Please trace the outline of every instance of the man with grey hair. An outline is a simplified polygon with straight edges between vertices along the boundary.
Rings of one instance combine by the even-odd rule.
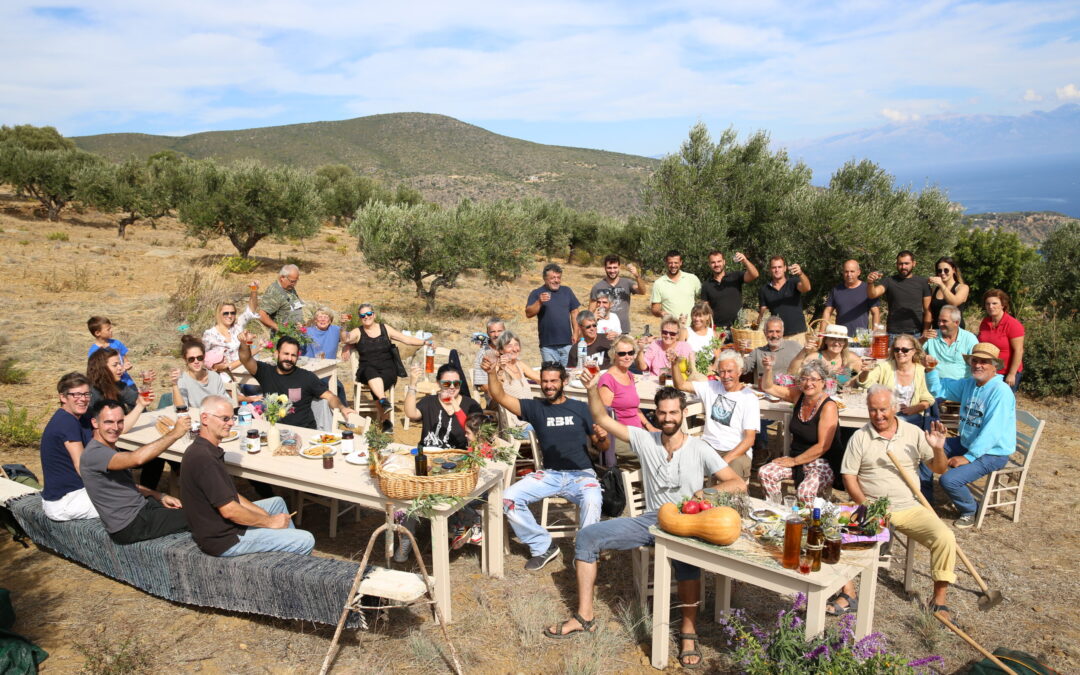
[[[937,370],[940,376],[953,379],[962,379],[970,376],[971,370],[964,358],[964,354],[970,354],[979,341],[976,335],[960,327],[962,316],[960,309],[952,305],[944,305],[939,312],[937,326],[937,330],[929,329],[924,332],[922,337],[924,352],[938,360]]]
[[[853,501],[860,505],[871,499],[889,498],[889,521],[893,528],[929,549],[931,554],[930,566],[934,589],[929,605],[930,611],[951,612],[945,604],[948,586],[956,581],[955,571],[956,545],[954,535],[933,511],[922,506],[901,476],[900,470],[889,457],[890,452],[912,479],[924,464],[935,473],[943,473],[948,467],[945,445],[945,427],[939,422],[933,422],[931,429],[924,432],[917,427],[897,417],[897,402],[892,388],[879,384],[869,387],[866,398],[870,422],[856,431],[848,443],[841,467],[845,489]],[[857,610],[854,584],[850,583],[828,605],[829,614],[846,614]]]
[[[765,322],[763,329],[766,339],[766,344],[753,350],[749,356],[745,367],[747,372],[753,372],[753,382],[760,388],[760,379],[764,369],[763,356],[771,356],[773,360],[773,373],[781,374],[787,373],[790,363],[802,351],[802,345],[794,341],[784,339],[784,321],[778,316],[772,315]]]
[[[304,304],[299,298],[296,288],[300,274],[299,268],[293,264],[287,264],[281,268],[277,281],[269,286],[260,301],[259,318],[260,322],[271,330],[271,336],[278,331],[279,324],[286,323],[297,325],[303,323],[303,308]]]
[[[605,369],[610,368],[610,360],[609,351],[612,345],[610,339],[605,335],[600,333],[598,329],[598,321],[593,313],[588,310],[581,310],[576,317],[579,336],[585,341],[586,355],[590,357],[597,354],[601,356],[600,368]],[[574,347],[568,356],[567,367],[574,368],[585,365],[579,362],[578,348]]]
[[[474,340],[479,346],[473,367],[473,386],[486,395],[487,391],[488,375],[482,368],[482,362],[489,349],[494,349],[495,342],[506,330],[504,321],[497,317],[490,317],[486,323],[484,334],[474,334]]]
[[[743,358],[738,352],[729,349],[721,352],[717,357],[714,367],[718,375],[718,381],[689,381],[684,375],[681,367],[672,368],[674,386],[682,391],[698,395],[706,411],[704,431],[702,437],[745,482],[751,473],[752,451],[761,422],[759,401],[753,391],[739,380],[744,368]]]
[[[538,317],[538,335],[542,361],[558,363],[565,367],[573,344],[578,338],[576,323],[576,317],[580,307],[580,303],[571,289],[562,285],[562,268],[554,263],[548,263],[543,269],[544,285],[530,292],[525,309],[526,318]]]

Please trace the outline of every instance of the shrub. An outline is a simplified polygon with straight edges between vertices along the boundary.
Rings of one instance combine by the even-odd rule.
[[[30,417],[28,409],[15,406],[9,399],[6,403],[7,412],[0,411],[0,444],[16,447],[30,447],[39,443],[41,436],[39,425],[42,419]]]
[[[47,234],[46,239],[50,241],[60,241],[65,242],[69,241],[69,237],[68,233],[59,231],[55,231]]]
[[[335,244],[338,242],[338,238],[334,235],[330,235],[326,236],[325,241],[330,244]]]
[[[75,649],[84,657],[83,672],[89,675],[124,675],[154,672],[154,650],[131,636],[113,646],[106,638],[98,637],[87,644],[75,642]]]
[[[26,370],[17,366],[14,358],[10,357],[0,357],[0,383],[5,384],[25,384],[28,380],[27,374]],[[0,348],[7,346],[7,338],[0,338]]]
[[[228,256],[222,259],[221,264],[222,269],[225,273],[238,274],[248,274],[258,269],[261,263],[258,259],[250,258],[245,258],[238,256]]]
[[[1075,396],[1080,390],[1080,320],[1075,309],[1065,314],[1052,305],[1045,315],[1028,318],[1024,321],[1025,331],[1022,386],[1022,392],[1035,397],[1058,396]]]
[[[219,303],[243,297],[243,293],[231,291],[221,274],[213,272],[209,273],[193,269],[189,274],[180,276],[179,285],[167,301],[166,312],[166,320],[175,324],[185,324],[201,330],[215,324],[215,310]]]

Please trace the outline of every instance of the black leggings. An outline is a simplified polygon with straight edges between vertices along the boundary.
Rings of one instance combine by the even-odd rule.
[[[183,510],[166,508],[152,498],[147,498],[146,502],[133,521],[127,526],[118,532],[110,533],[110,537],[118,544],[128,544],[160,537],[189,529],[188,522]]]

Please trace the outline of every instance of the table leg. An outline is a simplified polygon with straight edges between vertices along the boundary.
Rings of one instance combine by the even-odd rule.
[[[873,552],[872,563],[865,568],[859,575],[858,594],[859,608],[857,615],[855,630],[855,637],[861,639],[872,631],[877,579],[877,573],[879,549],[875,548]],[[909,538],[909,546],[913,543]]]
[[[337,369],[336,364],[331,372],[328,383],[328,388],[330,392],[336,395],[337,393],[337,384],[338,380]]]
[[[723,575],[717,574],[714,576],[716,585],[716,594],[714,606],[714,621],[719,622],[722,620],[723,616],[731,607],[732,581],[730,577]]]
[[[670,636],[670,590],[671,576],[670,563],[667,558],[667,547],[662,541],[656,540],[654,555],[654,581],[653,585],[654,591],[653,600],[654,608],[651,662],[654,668],[662,670],[666,668],[669,660]]]
[[[449,568],[449,548],[447,515],[441,514],[431,518],[432,553],[433,571],[436,578],[435,583],[435,598],[439,605],[446,624],[452,623],[451,598]]]
[[[496,578],[504,578],[504,525],[502,501],[502,483],[498,482],[489,490],[485,509],[484,542],[486,549],[486,574]]]
[[[817,587],[817,590],[808,589],[807,598],[806,621],[805,633],[807,641],[824,632],[825,622],[827,595],[823,589]],[[860,605],[860,611],[862,611],[861,603]]]

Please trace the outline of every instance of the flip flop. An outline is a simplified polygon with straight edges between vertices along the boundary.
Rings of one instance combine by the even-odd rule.
[[[560,632],[565,625],[566,621],[559,625],[558,632],[551,632],[550,627],[546,627],[543,632],[546,637],[554,639],[567,639],[579,633],[594,633],[596,629],[595,624],[595,619],[591,621],[586,621],[575,611],[572,616],[583,628],[577,628],[565,633]]]
[[[844,592],[840,592],[835,596],[833,600],[827,603],[826,608],[826,614],[830,616],[840,616],[857,612],[858,608],[858,601]],[[849,603],[845,606],[838,605],[835,600],[840,598],[845,599]]]
[[[681,648],[681,640],[692,640],[694,644],[694,648],[689,650],[681,650],[677,658],[682,667],[688,669],[696,669],[703,666],[703,657],[699,649],[697,649],[698,637],[696,634],[678,633],[678,637],[680,640],[680,650]],[[695,663],[686,663],[683,658],[697,656],[699,660]]]

